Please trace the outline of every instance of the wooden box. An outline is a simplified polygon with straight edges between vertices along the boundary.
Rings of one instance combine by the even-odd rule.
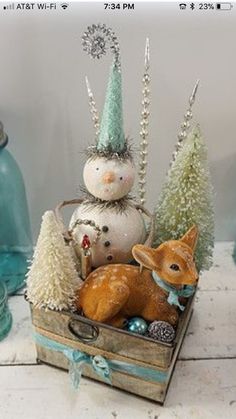
[[[192,312],[194,297],[189,299],[185,310],[181,315],[174,342],[170,344],[159,342],[145,336],[141,336],[87,319],[77,314],[66,312],[47,311],[35,308],[31,305],[32,322],[37,336],[41,336],[70,348],[77,350],[89,355],[92,360],[94,356],[100,355],[111,364],[111,380],[113,386],[140,396],[162,403],[164,402],[176,361]],[[47,348],[36,342],[37,358],[41,362],[67,370],[69,366],[68,358],[63,353]],[[83,368],[83,376],[106,383],[108,382],[95,372],[91,365],[86,364]],[[116,363],[124,367],[117,368]]]

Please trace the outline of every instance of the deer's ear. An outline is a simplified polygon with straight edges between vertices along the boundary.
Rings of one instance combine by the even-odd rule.
[[[145,267],[151,270],[158,270],[158,256],[156,250],[148,247],[144,245],[135,245],[132,249],[132,253],[134,258],[140,265]]]
[[[180,240],[186,244],[194,251],[197,243],[198,237],[198,227],[195,225],[193,225],[185,234]]]

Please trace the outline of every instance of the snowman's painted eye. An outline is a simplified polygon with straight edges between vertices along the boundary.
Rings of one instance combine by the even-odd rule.
[[[123,180],[123,177],[121,175],[120,180]]]
[[[97,167],[96,169],[98,172],[99,168],[99,167]]]

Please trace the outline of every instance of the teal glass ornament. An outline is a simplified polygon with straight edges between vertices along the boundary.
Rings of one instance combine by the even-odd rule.
[[[7,299],[8,298],[7,289],[5,283],[0,281],[0,341],[6,337],[10,330],[12,325],[12,316],[9,310]]]
[[[25,275],[27,271],[28,261],[32,254],[32,240],[28,208],[24,183],[20,168],[11,154],[6,148],[8,141],[8,137],[4,132],[2,123],[0,121],[0,282],[5,282],[9,294],[12,294],[24,285]]]
[[[127,324],[127,329],[129,332],[136,333],[142,335],[144,335],[147,331],[148,327],[147,322],[142,318],[138,317],[134,317],[130,319]]]

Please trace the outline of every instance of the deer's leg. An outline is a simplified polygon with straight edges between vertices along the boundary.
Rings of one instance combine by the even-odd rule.
[[[149,303],[144,309],[141,314],[145,319],[146,320],[151,322],[155,320],[165,321],[169,323],[174,326],[176,326],[177,325],[179,316],[177,311],[174,306],[172,306],[166,302],[159,302],[158,304],[156,300],[153,301],[149,302]]]
[[[128,299],[130,293],[129,289],[126,284],[119,282],[112,282],[109,287],[109,293],[99,299],[95,312],[93,314],[92,319],[97,321],[106,323],[114,325],[120,323],[121,315],[119,318],[119,313],[122,308]],[[111,322],[114,318],[113,323]]]
[[[165,313],[165,318],[159,320],[163,320],[169,323],[173,326],[177,326],[179,318],[179,315],[177,309],[175,307],[171,306],[170,307],[169,303]]]
[[[107,322],[107,324],[108,324],[114,327],[123,328],[125,325],[127,321],[127,319],[123,316],[118,313],[117,315],[112,318],[112,319]]]

